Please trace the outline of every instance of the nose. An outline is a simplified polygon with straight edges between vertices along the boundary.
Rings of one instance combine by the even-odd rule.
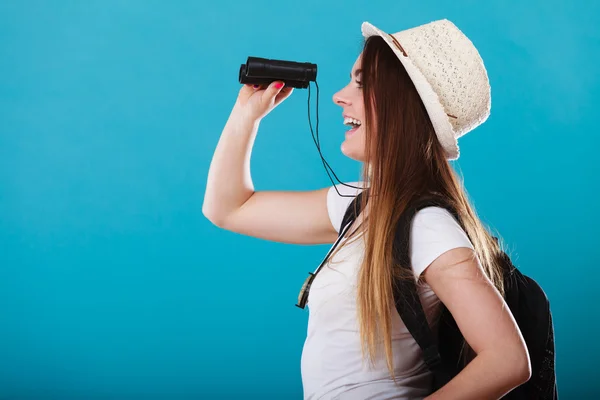
[[[351,104],[347,96],[345,96],[345,88],[339,91],[333,95],[333,102],[337,105],[342,106],[347,105],[345,106],[351,105]]]

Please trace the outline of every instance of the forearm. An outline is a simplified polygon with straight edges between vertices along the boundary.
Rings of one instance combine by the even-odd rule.
[[[458,374],[447,384],[431,395],[425,400],[435,400],[458,399],[464,400],[499,399],[511,390],[528,380],[528,366],[521,360],[509,359],[510,352],[494,351],[480,353]]]
[[[228,119],[218,142],[209,169],[203,206],[203,213],[209,218],[216,220],[223,218],[243,205],[254,192],[250,171],[250,161],[253,144],[258,130],[259,121],[244,117],[235,105]]]

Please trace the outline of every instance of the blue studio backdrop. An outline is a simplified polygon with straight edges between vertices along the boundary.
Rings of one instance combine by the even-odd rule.
[[[368,20],[390,33],[445,17],[453,21],[471,38],[483,56],[492,84],[492,115],[484,125],[461,139],[461,159],[455,163],[482,219],[502,235],[521,270],[539,280],[551,300],[555,319],[559,392],[563,398],[589,398],[600,393],[596,365],[600,352],[597,303],[598,261],[598,156],[597,109],[599,105],[600,9],[598,1],[534,0],[372,2],[355,0],[286,2],[254,1],[33,1],[1,0],[0,5],[0,399],[301,399],[300,356],[306,332],[307,312],[294,307],[301,284],[329,248],[268,242],[222,230],[209,223],[201,211],[209,163],[238,91],[237,70],[251,56],[318,63],[320,134],[323,154],[344,183],[359,178],[359,164],[343,156],[339,148],[345,132],[339,108],[331,100],[333,93],[345,85],[362,43],[359,24]],[[307,117],[307,89],[297,91],[262,122],[252,157],[252,177],[257,190],[309,190],[331,185],[311,137]],[[316,108],[313,85],[312,110]]]

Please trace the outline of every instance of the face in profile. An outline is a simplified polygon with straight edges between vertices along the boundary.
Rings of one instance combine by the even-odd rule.
[[[350,79],[349,84],[333,95],[333,101],[342,108],[343,122],[348,128],[345,134],[345,139],[341,145],[341,150],[344,155],[355,160],[365,162],[365,148],[366,138],[365,129],[363,123],[365,117],[362,84],[361,56],[359,56],[353,66],[350,75]]]

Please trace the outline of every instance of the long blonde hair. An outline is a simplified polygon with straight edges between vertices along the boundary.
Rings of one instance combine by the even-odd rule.
[[[388,369],[395,379],[391,342],[392,314],[395,310],[392,286],[395,279],[414,279],[409,266],[394,265],[392,254],[394,231],[400,216],[410,202],[426,194],[435,194],[442,197],[455,208],[475,249],[475,253],[486,275],[500,292],[504,294],[502,270],[499,261],[501,249],[499,244],[483,225],[471,204],[459,178],[448,161],[423,104],[412,82],[402,65],[381,37],[374,36],[365,41],[362,57],[362,77],[365,108],[366,156],[362,171],[362,180],[368,183],[367,195],[362,198],[362,210],[368,210],[361,224],[349,234],[347,242],[362,235],[365,243],[365,252],[358,276],[357,299],[358,316],[363,358],[368,354],[373,363],[381,348],[382,342]]]

